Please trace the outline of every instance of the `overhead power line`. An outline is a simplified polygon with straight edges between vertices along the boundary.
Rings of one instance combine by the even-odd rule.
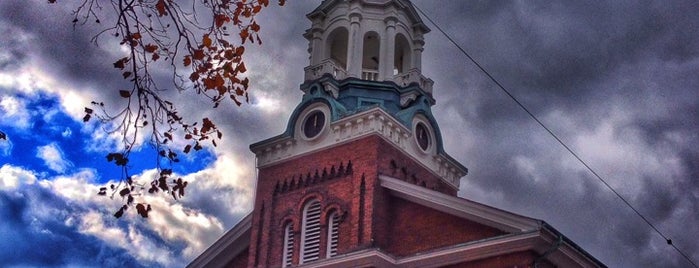
[[[699,267],[692,259],[675,245],[670,238],[665,235],[629,202],[608,183],[564,142],[513,95],[495,78],[483,67],[468,53],[457,43],[436,23],[424,12],[420,9],[417,5],[413,4],[417,11],[418,11],[433,25],[464,55],[508,96],[526,113],[547,132],[576,159],[600,181],[631,209],[637,215],[658,234],[676,251],[695,267]]]

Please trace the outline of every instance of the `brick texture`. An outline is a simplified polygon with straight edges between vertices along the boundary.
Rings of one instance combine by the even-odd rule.
[[[451,195],[456,195],[456,190],[442,182],[439,177],[379,136],[372,135],[364,138],[321,150],[268,166],[259,168],[256,198],[252,224],[250,251],[247,259],[248,267],[281,267],[283,246],[283,229],[286,223],[292,223],[294,232],[294,251],[292,262],[296,266],[300,261],[299,256],[301,247],[302,211],[305,204],[314,199],[320,201],[323,210],[321,218],[320,259],[326,258],[328,215],[333,211],[340,212],[338,255],[370,247],[379,247],[397,256],[409,255],[426,250],[483,238],[500,232],[390,196],[379,184],[378,176],[382,174]]]
[[[382,221],[388,223],[377,229],[377,240],[377,244],[387,252],[397,256],[407,256],[442,247],[474,241],[505,234],[499,230],[432,209],[395,197],[390,197],[387,201],[385,215],[377,215],[377,223]]]

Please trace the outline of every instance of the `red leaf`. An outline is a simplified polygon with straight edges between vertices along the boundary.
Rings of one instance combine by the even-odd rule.
[[[156,4],[155,6],[158,12],[159,16],[165,16],[167,15],[166,8],[166,4],[164,0],[159,0]]]
[[[132,73],[127,71],[128,72],[125,72],[122,74],[124,79],[128,78]]]
[[[129,98],[131,95],[130,91],[124,90],[120,90],[119,93],[121,97],[125,98]]]
[[[184,66],[186,67],[190,65],[191,63],[191,58],[189,56],[185,56],[183,62]]]
[[[149,44],[145,46],[144,49],[146,52],[151,53],[155,52],[158,48],[158,46],[153,44]]]
[[[205,56],[203,50],[197,49],[198,50],[194,50],[192,54],[193,59],[198,60],[202,60],[204,57]]]
[[[212,43],[212,40],[210,39],[208,34],[204,34],[202,40],[202,45],[205,47],[210,47]]]

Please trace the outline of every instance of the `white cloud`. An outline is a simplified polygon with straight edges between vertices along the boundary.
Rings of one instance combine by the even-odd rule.
[[[93,211],[82,215],[79,227],[79,232],[94,236],[105,242],[107,244],[113,247],[122,248],[126,250],[137,259],[141,261],[147,261],[156,262],[164,266],[172,265],[172,255],[167,248],[160,245],[155,241],[149,237],[145,236],[132,225],[129,225],[125,231],[122,227],[114,226],[114,221],[105,221],[103,214]]]
[[[11,190],[16,188],[22,184],[34,184],[37,179],[35,173],[31,171],[24,169],[20,167],[15,167],[8,164],[4,164],[0,169],[0,190]]]
[[[32,124],[31,120],[31,116],[26,107],[26,102],[20,99],[13,96],[5,95],[0,97],[0,113],[4,114],[0,118],[0,124],[13,126],[21,129],[25,129],[29,128]]]
[[[10,137],[6,137],[6,139],[4,140],[0,139],[0,156],[10,156],[12,152],[13,146],[13,144]]]
[[[67,138],[72,136],[72,130],[68,127],[66,127],[64,131],[60,134],[64,137]]]
[[[85,169],[73,174],[54,177],[38,182],[41,186],[54,192],[69,203],[86,210],[86,212],[68,217],[65,221],[66,226],[77,226],[80,232],[97,238],[111,246],[125,249],[138,260],[158,263],[167,267],[179,262],[191,260],[213,243],[226,229],[220,217],[240,216],[250,210],[252,183],[245,179],[249,169],[236,167],[241,165],[232,158],[223,156],[207,169],[183,176],[189,183],[186,196],[180,200],[174,200],[171,195],[163,193],[145,196],[135,202],[148,202],[152,209],[147,219],[142,219],[132,206],[120,220],[115,220],[112,213],[124,203],[119,197],[112,198],[96,195],[100,188],[115,182],[97,184],[95,170]],[[153,168],[135,176],[135,181],[146,184],[159,173]],[[213,204],[225,208],[223,215],[204,212],[205,207]],[[172,245],[184,245],[181,251],[171,252]],[[114,224],[121,221],[127,224]]]
[[[67,169],[73,166],[71,162],[65,159],[62,151],[60,147],[55,143],[51,143],[44,146],[38,147],[36,156],[44,161],[47,167],[52,170],[59,173],[66,173]]]

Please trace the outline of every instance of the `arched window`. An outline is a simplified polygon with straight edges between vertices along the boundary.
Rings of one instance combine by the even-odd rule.
[[[282,261],[282,267],[289,267],[292,265],[293,247],[294,243],[293,228],[293,223],[290,222],[285,225],[284,230]]]
[[[346,28],[341,27],[334,30],[328,35],[327,42],[327,51],[326,58],[331,58],[341,69],[347,70],[347,64],[348,42],[348,32]]]
[[[378,80],[379,69],[380,49],[380,38],[376,32],[369,32],[364,36],[363,43],[362,70],[362,79],[375,81]]]
[[[411,62],[411,57],[410,59],[411,51],[410,46],[405,36],[401,34],[397,34],[395,40],[395,49],[393,71],[393,75],[405,73],[409,71]]]
[[[314,199],[310,201],[305,205],[303,210],[301,242],[300,264],[306,263],[315,260],[319,259],[320,231],[320,223],[321,205],[319,201]]]
[[[328,217],[328,233],[327,238],[328,236],[327,243],[327,258],[337,255],[337,250],[339,234],[339,215],[337,211],[333,211]]]

